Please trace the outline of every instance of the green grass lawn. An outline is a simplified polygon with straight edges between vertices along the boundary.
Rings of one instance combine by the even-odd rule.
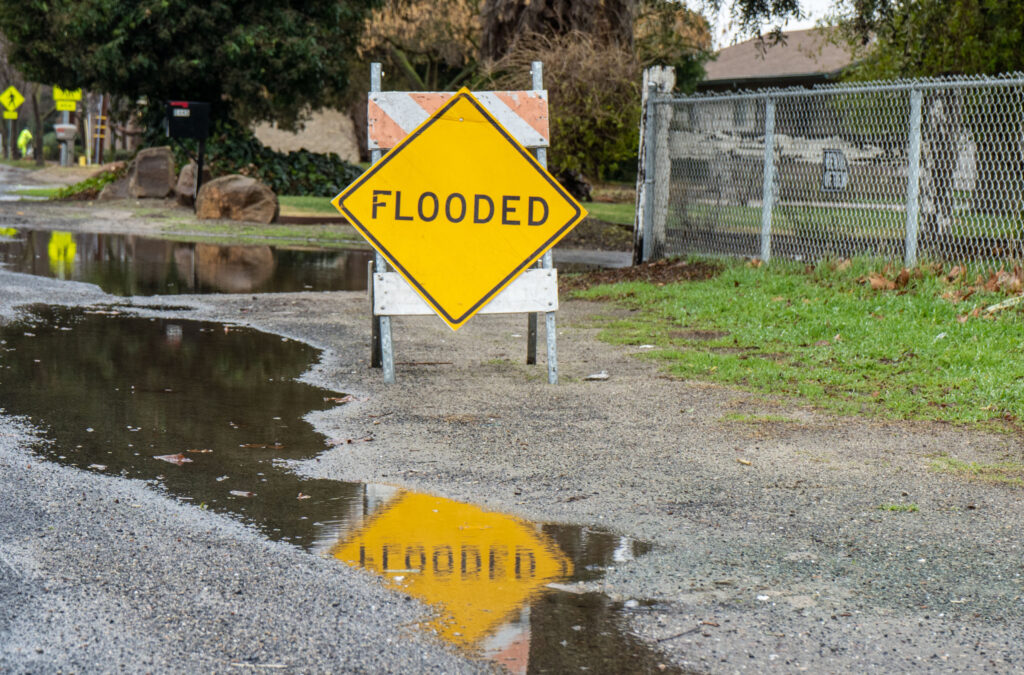
[[[284,195],[278,197],[282,214],[289,215],[322,215],[339,216],[341,215],[331,203],[330,198],[324,197],[298,196]]]
[[[670,373],[683,378],[721,382],[778,397],[793,397],[845,414],[863,414],[885,418],[938,420],[1005,427],[1024,419],[1024,312],[1021,305],[988,318],[968,315],[1007,296],[980,290],[956,305],[941,296],[952,288],[939,273],[920,267],[902,291],[875,291],[862,280],[881,265],[860,260],[841,272],[825,262],[814,268],[775,260],[770,266],[752,267],[739,262],[723,262],[723,271],[711,280],[655,285],[641,281],[600,286],[576,293],[581,297],[611,299],[638,310],[631,318],[614,322],[603,329],[602,338],[615,343],[657,345],[643,357],[657,360]],[[722,335],[707,341],[698,338],[708,335]]]
[[[592,218],[611,223],[626,225],[634,225],[635,205],[630,203],[586,202],[581,203]]]
[[[15,194],[23,196],[38,197],[53,198],[61,188],[61,186],[51,186],[47,187],[27,187],[11,191]]]
[[[775,206],[772,212],[772,232],[776,234],[797,235],[819,238],[826,237],[830,234],[860,237],[903,237],[905,232],[906,216],[901,204],[854,203],[834,206],[806,205],[790,205],[783,203]],[[761,232],[762,207],[758,205],[749,206],[696,201],[684,209],[674,205],[670,207],[666,223],[669,228],[686,228],[688,223],[730,231]],[[1024,212],[1005,215],[977,214],[962,210],[952,218],[951,235],[965,237],[1020,237],[1024,232]]]
[[[17,160],[0,158],[0,164],[4,165],[32,170],[35,170],[39,168],[36,164],[34,159],[19,159]]]

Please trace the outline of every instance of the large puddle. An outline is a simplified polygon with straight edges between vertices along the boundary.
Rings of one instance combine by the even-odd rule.
[[[228,246],[200,243],[183,243],[135,235],[105,234],[0,228],[0,264],[13,271],[54,278],[92,283],[111,294],[123,296],[192,293],[252,293],[314,291],[366,290],[367,264],[373,253],[362,249],[330,249],[260,246]]]
[[[344,404],[344,396],[295,381],[318,358],[314,348],[250,329],[213,323],[123,316],[111,309],[85,311],[36,306],[26,320],[0,328],[0,408],[11,414],[28,416],[45,431],[49,442],[38,451],[52,459],[85,469],[146,480],[181,499],[242,518],[269,536],[383,575],[392,586],[439,608],[439,617],[429,626],[449,641],[501,663],[513,672],[677,672],[622,628],[622,611],[645,611],[643,607],[626,609],[598,594],[573,592],[573,582],[599,578],[606,569],[643,553],[645,545],[607,532],[554,524],[535,524],[471,505],[382,485],[304,479],[284,469],[274,460],[308,458],[345,439],[326,439],[301,418],[311,411]]]

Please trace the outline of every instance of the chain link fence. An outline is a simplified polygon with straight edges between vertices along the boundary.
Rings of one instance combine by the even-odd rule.
[[[968,265],[1001,265],[1024,258],[1024,73],[990,78],[949,78],[821,86],[814,89],[765,90],[747,93],[677,97],[652,93],[647,97],[638,210],[637,260],[692,254],[758,257],[766,261],[774,256],[805,261],[865,255],[915,264],[920,258]]]

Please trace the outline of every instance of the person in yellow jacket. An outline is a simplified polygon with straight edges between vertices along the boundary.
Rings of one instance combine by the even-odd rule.
[[[21,157],[29,157],[29,151],[33,138],[31,131],[27,128],[22,130],[17,139],[17,144]]]

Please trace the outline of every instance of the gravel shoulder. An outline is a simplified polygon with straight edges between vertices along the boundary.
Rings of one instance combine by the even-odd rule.
[[[606,345],[595,338],[601,323],[625,311],[605,304],[564,301],[557,320],[561,384],[547,386],[545,365],[525,366],[525,317],[478,317],[455,334],[435,317],[394,320],[398,384],[386,386],[368,365],[369,322],[363,293],[311,293],[264,296],[206,296],[138,299],[139,305],[193,305],[182,317],[242,323],[309,342],[325,351],[307,380],[358,396],[355,403],[309,416],[328,438],[375,437],[373,442],[339,446],[293,469],[319,477],[394,483],[534,519],[600,525],[656,544],[654,552],[610,572],[596,587],[617,598],[654,599],[658,604],[629,615],[635,630],[680,664],[699,671],[1005,671],[1021,669],[1024,620],[1021,487],[974,482],[929,470],[931,458],[942,451],[965,461],[991,462],[1023,458],[1020,435],[981,433],[939,424],[882,422],[833,416],[790,403],[717,386],[665,378],[638,348]],[[74,653],[86,658],[74,669],[173,669],[172,664],[195,663],[196,669],[223,670],[235,658],[282,659],[304,670],[455,670],[477,668],[408,628],[424,610],[355,571],[264,541],[229,520],[173,502],[141,485],[37,462],[26,454],[26,429],[14,421],[1,418],[0,585],[16,599],[0,611],[0,669],[50,670]],[[110,299],[85,285],[61,284],[0,272],[0,317],[26,302],[88,303]],[[892,503],[915,504],[916,513],[878,509]],[[586,381],[587,374],[607,371],[606,381]],[[244,585],[244,600],[231,594]]]

